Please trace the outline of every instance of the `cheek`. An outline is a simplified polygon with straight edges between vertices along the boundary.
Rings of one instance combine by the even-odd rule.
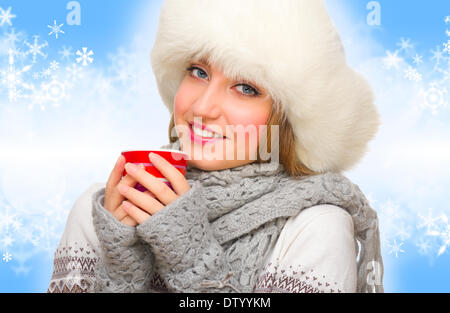
[[[176,119],[181,117],[190,109],[194,96],[194,92],[192,88],[189,88],[188,84],[187,84],[186,80],[183,80],[178,90],[174,100],[174,109],[175,117]]]
[[[242,125],[244,128],[236,128],[236,135],[245,135],[248,139],[248,136],[256,134],[259,138],[260,129],[260,125],[266,125],[270,114],[270,110],[262,109],[259,108],[250,110],[245,110],[247,109],[240,108],[232,111],[231,113],[230,111],[228,119],[231,125]]]

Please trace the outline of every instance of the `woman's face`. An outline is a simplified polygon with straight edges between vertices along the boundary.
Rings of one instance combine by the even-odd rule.
[[[174,103],[174,120],[177,133],[180,140],[182,150],[189,155],[189,161],[192,166],[201,169],[210,171],[236,167],[254,162],[256,158],[257,145],[260,140],[261,127],[267,124],[272,108],[272,100],[261,87],[249,82],[233,81],[224,76],[220,70],[212,65],[208,65],[204,60],[190,65],[176,95]],[[200,128],[205,127],[211,131],[210,133],[194,133],[198,129],[192,127],[193,123]],[[211,138],[212,134],[216,138]]]

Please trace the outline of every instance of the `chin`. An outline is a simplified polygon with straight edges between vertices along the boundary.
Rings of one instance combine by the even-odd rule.
[[[220,160],[209,160],[211,161],[205,160],[188,160],[189,164],[193,167],[203,170],[208,171],[212,171],[228,169],[237,167],[241,166],[255,162],[256,161],[242,160],[227,160],[224,161]]]
[[[230,164],[227,164],[227,162],[215,160],[189,160],[189,164],[193,167],[203,170],[208,171],[209,171],[221,170],[226,169],[234,166],[230,166]]]

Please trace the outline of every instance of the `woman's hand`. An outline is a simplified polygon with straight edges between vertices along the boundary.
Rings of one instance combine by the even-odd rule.
[[[156,154],[150,153],[149,158],[152,163],[166,178],[170,182],[174,189],[173,190],[163,182],[136,165],[128,163],[124,166],[127,172],[133,179],[141,184],[148,190],[144,193],[137,190],[125,182],[120,182],[117,188],[121,195],[131,201],[123,201],[122,206],[123,210],[139,224],[144,222],[154,214],[190,190],[191,188],[183,174],[165,159]]]
[[[128,186],[134,186],[137,182],[133,177],[127,174],[124,178],[123,174],[125,162],[125,158],[121,155],[117,161],[107,181],[105,190],[104,207],[117,219],[124,224],[133,227],[137,225],[137,223],[135,219],[131,217],[124,211],[122,202],[124,201],[124,198],[119,191],[117,187],[119,183]],[[151,193],[145,192],[149,195]]]

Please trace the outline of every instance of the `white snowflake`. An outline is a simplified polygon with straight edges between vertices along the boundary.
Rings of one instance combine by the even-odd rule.
[[[70,57],[74,55],[74,53],[72,51],[72,47],[68,47],[64,46],[62,48],[58,53],[62,55],[61,58],[62,60],[67,59],[65,60],[70,61]]]
[[[46,78],[48,78],[52,76],[52,70],[49,68],[42,70],[41,75],[41,77]]]
[[[66,67],[66,70],[68,74],[68,78],[74,82],[83,77],[83,75],[82,68],[77,66],[76,62],[71,64],[73,65]]]
[[[416,54],[413,58],[413,63],[415,64],[419,64],[423,63],[423,56]]]
[[[17,69],[15,65],[14,51],[11,48],[9,51],[9,63],[8,68],[0,71],[1,79],[1,83],[7,87],[8,91],[8,96],[9,100],[13,102],[18,100],[18,98],[22,96],[22,92],[25,90],[32,90],[33,86],[24,82],[22,76],[23,74],[27,72],[31,69],[31,65],[25,66],[21,69]]]
[[[423,95],[424,100],[421,104],[422,107],[430,109],[435,114],[437,114],[438,109],[445,107],[447,105],[447,101],[446,96],[447,92],[446,88],[441,88],[438,82],[435,81],[429,84],[429,88],[426,90],[421,89],[420,93]]]
[[[401,247],[404,243],[402,242],[398,244],[396,241],[396,239],[394,239],[393,242],[393,244],[389,244],[389,245],[391,249],[388,254],[394,253],[396,258],[398,258],[398,254],[401,252],[403,252],[404,254],[405,251],[401,249]]]
[[[15,240],[14,239],[11,235],[10,233],[6,233],[2,239],[0,241],[1,242],[3,247],[6,248],[7,248],[12,245]]]
[[[83,66],[87,66],[88,64],[93,62],[93,58],[90,56],[94,55],[93,51],[91,49],[88,53],[88,49],[87,47],[83,47],[82,49],[82,53],[79,49],[75,54],[79,56],[76,60],[77,63],[83,62],[82,63]]]
[[[399,205],[392,202],[388,200],[388,201],[380,205],[380,216],[381,216],[385,217],[387,221],[395,221],[395,220],[400,218],[399,211],[400,213],[400,209]]]
[[[447,52],[450,56],[450,39],[445,43],[443,43],[444,48],[443,52]]]
[[[393,53],[389,51],[386,51],[387,56],[383,59],[383,62],[385,66],[387,69],[392,69],[390,68],[394,67],[397,69],[399,69],[399,63],[403,61],[403,59],[399,57],[398,56],[398,51],[396,51]]]
[[[446,24],[450,23],[450,16],[446,16],[445,21]]]
[[[39,105],[41,111],[45,111],[46,108],[44,104],[45,104],[48,99],[46,97],[43,91],[39,89],[36,89],[31,96],[30,99],[31,100],[28,106],[28,109],[31,110],[33,109],[35,105]]]
[[[54,71],[57,71],[55,70],[59,69],[59,63],[57,61],[53,60],[50,64],[49,68]]]
[[[421,238],[419,242],[415,245],[419,248],[419,254],[425,255],[429,255],[428,254],[431,249],[431,245],[429,241],[422,238]]]
[[[439,222],[435,228],[427,233],[427,235],[437,237],[441,242],[441,246],[438,252],[437,256],[439,256],[445,252],[448,246],[450,246],[450,225],[448,221],[448,218],[446,214],[441,214],[439,221]]]
[[[7,7],[9,8],[5,11],[3,8],[0,7],[0,26],[2,26],[6,23],[11,26],[12,26],[11,19],[18,17],[15,15],[11,14],[11,7]]]
[[[22,225],[21,221],[16,214],[10,215],[10,211],[11,207],[8,205],[4,205],[5,212],[0,212],[0,232],[3,232],[8,233],[12,231],[18,231],[21,229]]]
[[[434,55],[431,58],[431,60],[435,60],[436,62],[436,66],[440,64],[441,61],[444,57],[441,50],[440,51],[440,46],[436,46],[436,50],[430,50],[430,52]]]
[[[426,229],[425,236],[432,237],[439,241],[440,247],[438,251],[437,256],[442,255],[447,249],[450,245],[450,226],[447,215],[443,213],[439,215],[433,215],[431,208],[428,208],[428,212],[426,216],[419,214],[419,218],[422,222],[416,227]]]
[[[65,98],[66,98],[67,94],[66,90],[67,88],[65,84],[55,79],[48,83],[44,83],[42,86],[42,89],[46,98],[47,99],[52,102],[55,107],[59,106],[59,102]]]
[[[43,58],[47,58],[47,55],[42,52],[42,49],[48,46],[48,45],[47,41],[40,45],[38,43],[39,36],[36,35],[32,38],[34,38],[34,42],[35,43],[31,44],[26,41],[24,42],[29,48],[29,49],[26,53],[25,51],[25,56],[29,55],[30,53],[33,57],[33,63],[36,63],[37,59],[37,55],[39,55],[43,57]]]
[[[423,215],[419,213],[418,216],[421,222],[417,225],[417,229],[426,228],[426,233],[428,233],[437,226],[436,225],[437,221],[441,218],[439,216],[437,217],[433,216],[432,209],[433,208],[428,208],[426,217],[425,215],[424,217]]]
[[[64,24],[57,25],[56,20],[54,20],[54,25],[48,25],[48,29],[49,27],[51,30],[51,32],[49,34],[50,37],[53,33],[55,35],[56,39],[58,39],[58,35],[59,33],[64,34],[64,31],[61,30],[61,28]]]
[[[7,263],[11,261],[12,259],[12,255],[9,253],[7,252],[3,254],[3,261],[7,262]]]
[[[418,82],[422,80],[422,75],[414,68],[410,66],[408,66],[408,69],[404,71],[405,73],[405,78],[409,79],[409,80]]]
[[[14,47],[16,42],[19,42],[23,34],[21,33],[15,33],[15,29],[13,28],[12,27],[11,32],[5,34],[6,40],[6,42],[9,46]]]
[[[403,38],[401,38],[400,42],[396,44],[396,45],[400,47],[400,51],[402,50],[406,51],[410,49],[413,49],[413,46],[414,45],[410,44],[410,39],[406,39],[406,40]]]

